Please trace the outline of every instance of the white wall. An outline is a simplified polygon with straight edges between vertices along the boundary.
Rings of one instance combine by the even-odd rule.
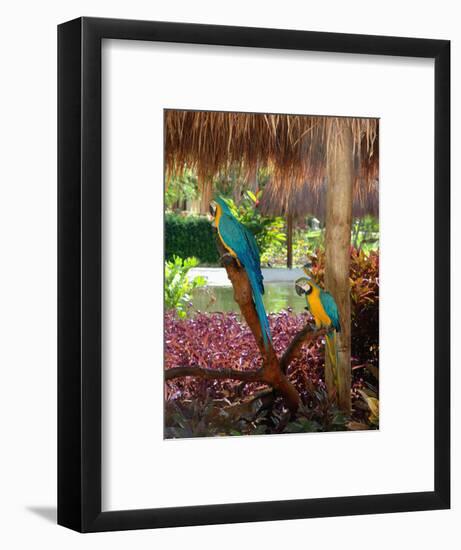
[[[1,266],[0,273],[0,361],[2,376],[0,384],[1,451],[0,456],[0,544],[7,549],[38,545],[49,548],[99,548],[103,545],[120,548],[130,545],[142,547],[234,548],[238,545],[278,548],[291,543],[326,548],[371,546],[376,549],[390,547],[455,548],[461,517],[461,483],[456,468],[453,473],[453,511],[220,526],[80,536],[57,526],[42,516],[52,516],[55,504],[56,434],[56,46],[56,24],[81,15],[289,28],[343,32],[415,36],[452,39],[453,70],[452,87],[454,129],[461,122],[459,106],[461,66],[459,60],[461,41],[455,1],[394,1],[383,2],[328,0],[312,2],[269,0],[260,3],[238,0],[231,2],[173,0],[155,4],[151,1],[68,0],[64,2],[46,1],[6,3],[2,11],[0,111],[0,181],[2,192],[0,203]],[[454,210],[460,207],[460,194],[454,183],[459,179],[459,163],[453,162],[453,194]],[[455,344],[453,358],[453,396],[459,386],[459,375],[456,369],[460,346]],[[453,279],[459,278],[459,249],[453,249]],[[453,462],[459,460],[460,435],[454,431]],[[460,151],[461,139],[453,132],[453,151]],[[453,336],[459,331],[459,315],[454,312]],[[453,405],[455,428],[461,409],[455,401]],[[453,221],[453,235],[461,230],[460,216]],[[461,302],[456,285],[453,289],[454,307]],[[415,388],[408,388],[410,398]]]

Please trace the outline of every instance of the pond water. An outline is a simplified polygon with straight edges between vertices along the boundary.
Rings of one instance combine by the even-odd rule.
[[[233,297],[233,288],[230,286],[210,286],[206,287],[198,288],[193,291],[193,298],[192,302],[195,309],[204,312],[239,312],[240,310]],[[267,282],[265,285],[265,293],[263,299],[267,313],[275,313],[279,312],[283,309],[292,308],[295,313],[303,312],[306,304],[304,299],[300,297],[296,294],[293,282],[288,283],[284,282]]]

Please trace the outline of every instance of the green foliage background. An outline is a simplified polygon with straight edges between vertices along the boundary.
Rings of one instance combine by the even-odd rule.
[[[215,238],[210,221],[206,217],[196,216],[181,216],[176,214],[168,213],[165,216],[165,260],[173,260],[174,256],[185,258],[193,256],[197,258],[201,264],[217,264],[219,260],[219,256]]]
[[[206,281],[202,276],[197,276],[191,280],[187,277],[190,269],[198,265],[198,260],[194,257],[183,259],[175,255],[172,261],[166,261],[165,266],[165,283],[164,287],[165,307],[168,309],[174,308],[179,318],[184,318],[187,316],[188,306],[192,299],[192,293],[193,289],[206,285]]]

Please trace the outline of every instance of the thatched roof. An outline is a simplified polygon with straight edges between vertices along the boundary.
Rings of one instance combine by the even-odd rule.
[[[301,218],[307,215],[313,215],[323,221],[325,216],[326,196],[326,183],[317,187],[313,187],[307,182],[303,185],[288,186],[284,198],[280,200],[279,188],[273,185],[272,181],[268,183],[260,200],[258,208],[263,215],[270,216],[286,216],[290,215],[296,218]],[[352,208],[352,217],[362,217],[366,215],[378,216],[379,212],[379,184],[378,179],[372,179],[365,193],[359,188],[363,185],[357,178],[356,182]]]
[[[311,214],[323,217],[326,176],[326,156],[328,147],[333,147],[344,123],[351,128],[354,146],[355,183],[354,188],[354,215],[378,212],[379,119],[326,117],[306,115],[292,115],[166,110],[165,115],[165,153],[166,177],[182,172],[186,166],[196,170],[199,180],[205,182],[234,166],[239,166],[247,173],[259,166],[269,166],[273,173],[270,183],[265,188],[260,206],[262,212],[271,215],[288,215],[300,216]]]

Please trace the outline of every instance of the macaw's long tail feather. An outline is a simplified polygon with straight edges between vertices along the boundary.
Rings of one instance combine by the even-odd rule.
[[[332,368],[336,387],[338,382],[338,359],[337,338],[337,334],[336,330],[330,330],[326,335],[326,352],[328,356],[330,364]]]
[[[261,294],[260,288],[261,282],[255,273],[247,269],[247,273],[252,290],[256,311],[258,316],[261,328],[264,344],[267,349],[270,340],[272,341],[270,329],[269,324]]]

